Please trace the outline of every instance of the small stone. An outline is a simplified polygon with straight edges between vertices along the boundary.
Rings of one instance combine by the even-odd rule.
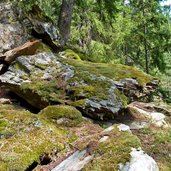
[[[41,127],[42,125],[42,124],[39,120],[35,122],[34,125],[36,127]]]
[[[114,126],[111,126],[109,127],[103,131],[103,133],[112,131],[114,128]]]
[[[0,104],[11,104],[11,103],[10,99],[2,98],[0,98]]]
[[[119,130],[120,131],[126,131],[131,132],[130,127],[124,124],[119,124],[121,125],[117,126]]]
[[[103,136],[99,141],[100,143],[103,142],[108,141],[106,140],[110,137],[108,136]]]

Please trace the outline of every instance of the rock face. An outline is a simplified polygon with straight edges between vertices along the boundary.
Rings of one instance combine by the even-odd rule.
[[[56,28],[52,23],[51,21],[47,19],[44,15],[40,15],[42,16],[42,18],[38,17],[41,12],[39,8],[37,7],[33,7],[33,9],[29,12],[30,13],[25,15],[21,10],[16,8],[14,4],[8,3],[0,3],[0,15],[1,13],[0,20],[0,56],[7,51],[17,47],[24,44],[25,42],[29,40],[35,36],[42,39],[42,41],[47,43],[53,50],[57,51],[59,46],[58,40],[60,39]]]
[[[22,97],[34,106],[41,109],[50,104],[68,104],[76,107],[85,114],[97,119],[104,119],[115,118],[119,111],[120,111],[126,107],[128,102],[136,99],[139,97],[147,95],[142,91],[152,79],[151,77],[136,69],[127,66],[119,65],[98,64],[70,59],[65,59],[52,53],[41,53],[35,55],[18,57],[15,63],[9,67],[9,71],[0,77],[1,82],[17,94]],[[132,85],[128,88],[124,91],[126,85]],[[136,79],[132,79],[133,76]]]
[[[1,12],[0,21],[0,54],[1,54],[18,46],[19,46],[29,39],[29,36],[28,31],[19,21],[17,11],[15,8],[13,8],[12,4],[8,4],[0,3],[0,14]]]

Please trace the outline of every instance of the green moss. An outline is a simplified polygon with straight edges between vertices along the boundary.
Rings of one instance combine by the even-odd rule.
[[[76,107],[80,107],[84,108],[86,105],[86,99],[80,99],[82,100],[78,100],[70,103],[72,106]]]
[[[64,124],[66,126],[75,126],[80,123],[82,122],[82,116],[80,112],[75,108],[71,106],[62,105],[59,105],[55,106],[49,106],[41,111],[39,114],[49,119],[50,120],[55,120],[55,121],[61,118],[63,118],[63,120],[62,124]]]
[[[73,60],[66,59],[68,60],[62,59],[64,60],[69,64],[73,65],[77,71],[88,71],[92,74],[98,75],[102,75],[112,79],[114,80],[118,80],[126,78],[136,78],[140,85],[144,86],[146,83],[150,82],[153,78],[149,75],[148,75],[136,68],[131,66],[132,67],[128,66],[119,64],[109,64],[99,63],[95,63],[84,61],[79,61],[76,62]]]
[[[27,73],[31,72],[23,65],[19,63],[15,63],[14,68],[21,70]]]
[[[66,49],[66,50],[62,52],[62,56],[63,55],[68,58],[71,59],[81,60],[81,59],[78,54],[74,52],[74,51],[70,49]]]
[[[39,162],[39,157],[46,153],[49,154],[54,150],[59,152],[65,150],[63,143],[67,141],[66,131],[62,129],[57,128],[53,123],[42,118],[29,112],[19,108],[11,107],[11,105],[0,105],[0,110],[1,126],[4,125],[6,130],[12,130],[13,132],[9,138],[2,137],[0,140],[0,170],[6,171],[9,170],[24,170],[28,167],[35,161]]]
[[[6,127],[8,124],[9,123],[3,120],[0,120],[0,127]]]
[[[83,97],[88,97],[95,96],[97,92],[97,89],[94,89],[96,88],[90,85],[82,85],[77,87],[72,87],[71,90],[72,91],[74,92],[74,97],[85,96]]]
[[[38,49],[37,49],[36,53],[45,52],[51,52],[51,48],[45,44],[41,42]]]
[[[38,99],[38,97],[37,97],[38,95],[41,99],[39,100],[47,102],[42,108],[47,106],[47,104],[51,104],[53,102],[60,103],[64,103],[65,97],[65,90],[63,89],[58,88],[58,83],[56,79],[50,80],[51,81],[44,80],[40,80],[38,76],[37,80],[34,80],[30,83],[23,83],[21,86],[21,90],[27,94],[28,94],[28,97],[26,96],[24,96],[28,98],[25,99],[30,102],[30,103],[34,105],[36,104],[36,100],[35,102],[33,101]],[[33,97],[36,96],[36,98]],[[29,93],[28,91],[29,89]]]
[[[120,91],[117,89],[116,88],[115,93],[117,97],[117,98],[122,99],[123,106],[126,108],[128,103],[129,103],[129,101],[127,97]]]
[[[8,167],[7,164],[2,161],[0,161],[0,171],[7,171]]]
[[[128,132],[119,132],[117,128],[115,128],[109,136],[110,137],[107,141],[100,143],[95,152],[93,161],[86,166],[83,170],[86,171],[110,171],[110,170],[114,171],[118,171],[119,169],[119,165],[120,163],[124,164],[130,160],[130,155],[131,149],[132,147],[137,148],[141,145],[141,144],[138,138],[130,133]]]
[[[74,77],[69,79],[68,82],[68,83],[79,82],[79,83],[83,81],[88,85],[81,85],[75,86],[70,89],[73,93],[73,97],[77,100],[80,100],[80,97],[87,97],[87,98],[95,96],[93,97],[100,100],[103,100],[108,99],[109,94],[109,90],[112,85],[109,81],[98,79],[98,77],[94,76],[93,78],[92,75],[87,71],[85,71],[75,70],[75,74]]]
[[[164,129],[158,128],[157,129],[153,128],[149,128],[147,129],[143,129],[136,132],[137,135],[141,140],[144,151],[151,156],[156,159],[157,162],[160,170],[163,171],[171,171],[169,170],[171,167],[171,158],[169,157],[170,153],[171,135],[171,128]],[[148,138],[148,142],[147,140]]]
[[[165,130],[156,132],[154,138],[155,136],[155,143],[160,144],[164,144],[171,143],[171,129],[167,129],[169,130]]]

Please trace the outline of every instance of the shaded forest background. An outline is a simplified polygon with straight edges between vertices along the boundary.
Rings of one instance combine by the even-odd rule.
[[[58,28],[61,36],[64,49],[71,49],[79,55],[81,59],[95,62],[114,63],[120,63],[135,66],[156,77],[161,79],[161,84],[158,91],[167,102],[171,102],[171,56],[171,10],[170,6],[161,6],[161,0],[74,0],[23,0],[19,1],[16,1],[16,5],[27,11],[31,9],[33,5],[37,5],[49,18]],[[67,23],[64,22],[66,16],[67,18]],[[63,11],[66,15],[62,15]]]

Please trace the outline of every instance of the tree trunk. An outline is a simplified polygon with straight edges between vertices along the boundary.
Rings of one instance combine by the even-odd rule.
[[[145,36],[144,41],[145,54],[146,68],[146,72],[148,75],[149,71],[149,62],[148,49],[147,40]],[[145,23],[144,25],[144,36],[148,35],[147,34],[147,28]]]
[[[148,50],[147,37],[146,39],[147,33],[147,24],[144,20],[143,22],[143,25],[144,29],[143,27],[144,33],[144,44],[145,56],[146,68],[146,72],[148,75],[149,71],[149,59]],[[145,9],[143,8],[145,8],[144,4],[145,0],[142,0],[143,15],[144,19],[145,17]]]
[[[69,38],[70,32],[71,22],[72,16],[72,12],[73,8],[74,0],[62,0],[62,3],[60,11],[58,24],[59,30],[61,37],[61,42],[60,42],[63,47],[67,42]]]

